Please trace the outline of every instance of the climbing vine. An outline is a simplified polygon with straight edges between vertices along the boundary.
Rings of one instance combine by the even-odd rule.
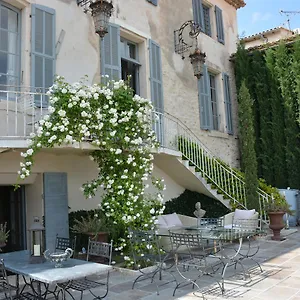
[[[98,176],[89,182],[83,183],[81,190],[87,198],[94,197],[97,190],[101,187],[106,191],[101,201],[100,208],[104,213],[113,232],[117,230],[119,239],[114,241],[115,249],[120,251],[129,265],[134,263],[130,254],[127,227],[143,229],[154,229],[157,215],[162,214],[164,208],[162,195],[163,183],[159,180],[152,177],[152,183],[157,189],[157,194],[153,197],[144,197],[145,191],[149,186],[146,182],[151,175],[153,168],[151,149],[156,147],[156,138],[152,128],[152,114],[153,108],[150,101],[137,95],[133,95],[133,91],[121,80],[117,82],[112,81],[105,85],[87,85],[84,81],[70,85],[62,77],[58,77],[56,82],[49,90],[49,114],[44,116],[38,123],[36,127],[36,133],[32,133],[29,143],[29,149],[20,155],[24,158],[19,172],[19,176],[21,180],[29,176],[33,167],[35,154],[42,148],[51,148],[64,144],[74,144],[86,141],[95,146],[97,150],[91,152],[90,157],[98,166]]]

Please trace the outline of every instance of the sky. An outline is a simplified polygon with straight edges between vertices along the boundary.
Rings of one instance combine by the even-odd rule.
[[[238,26],[239,35],[243,37],[247,36],[279,26],[283,26],[288,28],[287,20],[290,19],[290,25],[291,29],[300,28],[300,0],[245,0],[246,6],[242,8],[238,9]],[[280,10],[287,11],[299,11],[299,14],[290,14],[289,17],[284,14],[280,14]]]

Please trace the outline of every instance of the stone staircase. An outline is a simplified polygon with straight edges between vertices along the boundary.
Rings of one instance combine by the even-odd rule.
[[[247,202],[245,190],[245,183],[240,173],[229,166],[213,155],[191,130],[178,119],[166,113],[153,112],[153,124],[160,146],[160,154],[156,156],[155,160],[159,167],[167,173],[171,174],[172,178],[186,188],[195,191],[199,192],[222,202],[227,208],[236,207],[247,209]],[[261,219],[265,224],[268,220],[264,208],[265,204],[271,200],[271,196],[260,189],[257,190],[258,195]]]

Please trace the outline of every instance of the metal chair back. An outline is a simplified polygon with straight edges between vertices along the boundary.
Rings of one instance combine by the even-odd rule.
[[[5,266],[4,261],[2,258],[0,261],[0,293],[5,293],[6,298],[4,299],[8,299],[8,298],[12,300],[13,299],[12,294],[12,288],[13,288],[9,283]],[[7,298],[7,294],[8,292],[8,296]]]
[[[56,239],[56,243],[55,250],[61,250],[65,251],[68,248],[72,248],[70,249],[75,250],[76,244],[76,236],[73,238],[69,238],[59,237],[57,234]]]
[[[91,255],[94,256],[101,257],[107,260],[109,265],[111,264],[112,258],[113,241],[110,242],[110,243],[94,241],[90,239],[89,240],[87,254],[87,261],[89,260],[89,256]]]
[[[162,262],[162,257],[157,236],[154,230],[145,231],[141,230],[134,230],[130,228],[128,229],[129,233],[131,246],[133,258],[136,265],[140,265],[140,262],[147,262],[145,263],[154,262]],[[136,247],[137,244],[140,247]]]

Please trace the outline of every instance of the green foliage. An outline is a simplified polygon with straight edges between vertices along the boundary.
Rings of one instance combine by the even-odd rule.
[[[239,106],[239,124],[240,140],[242,156],[242,166],[245,173],[245,190],[247,201],[247,208],[250,209],[254,208],[258,211],[260,211],[259,202],[257,191],[258,187],[257,170],[257,165],[255,149],[254,124],[253,126],[253,114],[252,110],[253,102],[250,97],[250,95],[245,83],[243,80],[238,96]]]
[[[271,132],[272,144],[270,147],[271,153],[267,153],[273,162],[272,173],[273,177],[271,181],[267,181],[271,184],[277,187],[281,187],[283,188],[288,186],[287,175],[286,156],[285,147],[286,143],[286,139],[284,130],[285,126],[284,111],[284,107],[276,71],[275,68],[275,51],[272,49],[268,49],[265,54],[266,65],[269,74],[268,81],[263,83],[269,86],[270,92],[270,97],[267,99],[270,101],[271,109]],[[263,158],[266,158],[266,154],[262,152]],[[274,148],[277,151],[273,151]]]
[[[9,236],[9,232],[11,231],[7,230],[7,223],[5,222],[4,224],[0,224],[0,243],[6,243]]]
[[[300,188],[300,144],[299,110],[300,104],[300,42],[299,40],[294,43],[293,47],[289,47],[282,43],[278,47],[269,49],[264,52],[256,52],[249,53],[240,45],[235,57],[235,70],[237,87],[241,87],[241,82],[244,80],[252,99],[254,100],[253,113],[256,140],[255,141],[256,156],[258,164],[258,177],[262,177],[266,179],[267,183],[282,188],[289,186],[293,188]],[[243,160],[244,153],[242,151],[241,156]]]
[[[219,201],[202,194],[188,190],[185,190],[180,196],[171,200],[166,202],[165,205],[166,207],[164,213],[168,214],[176,212],[176,213],[189,216],[194,217],[195,205],[197,202],[201,202],[201,208],[207,211],[204,217],[213,218],[218,218],[230,212],[231,211],[227,208]]]
[[[19,180],[23,180],[30,175],[34,164],[35,156],[42,148],[51,148],[66,144],[77,144],[83,142],[88,142],[97,149],[91,152],[90,157],[98,174],[90,181],[82,184],[82,191],[86,198],[95,197],[96,193],[100,188],[104,192],[101,203],[99,208],[106,217],[107,224],[113,233],[117,232],[121,233],[114,241],[115,249],[130,256],[130,249],[127,231],[128,227],[147,230],[155,227],[155,219],[164,211],[163,198],[161,193],[162,185],[160,180],[152,179],[153,187],[157,188],[155,198],[149,202],[143,195],[149,186],[145,183],[151,176],[153,168],[153,156],[150,151],[157,146],[155,133],[152,129],[152,116],[153,108],[151,101],[134,94],[132,89],[122,80],[118,81],[110,81],[106,84],[96,84],[91,86],[85,82],[81,82],[70,85],[62,77],[58,77],[55,83],[49,90],[49,115],[45,115],[36,125],[36,133],[31,133],[29,142],[30,148],[24,153],[20,153],[24,160],[20,163]],[[90,225],[91,218],[79,219],[76,224],[78,231],[83,230],[78,228]],[[128,263],[134,263],[131,257]],[[100,222],[92,226],[99,226]]]

